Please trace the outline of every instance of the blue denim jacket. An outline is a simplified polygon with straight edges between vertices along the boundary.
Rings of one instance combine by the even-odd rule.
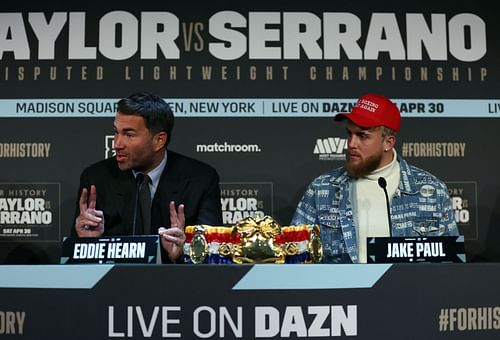
[[[290,225],[311,224],[320,224],[325,263],[358,263],[356,228],[354,223],[352,205],[349,195],[353,179],[347,172],[344,167],[340,167],[317,177],[308,187],[297,207]],[[454,217],[454,212],[446,185],[433,175],[426,171],[410,165],[404,160],[398,156],[401,174],[400,182],[391,203],[392,236],[412,237],[417,236],[455,236],[459,233]]]

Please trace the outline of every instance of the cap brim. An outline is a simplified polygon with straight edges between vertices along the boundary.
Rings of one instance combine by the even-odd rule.
[[[351,113],[339,113],[335,115],[334,118],[335,121],[341,121],[346,118],[348,118],[347,116]]]
[[[368,120],[366,116],[362,116],[353,112],[349,113],[338,113],[334,118],[335,121],[341,121],[345,119],[349,119],[351,121],[355,124],[361,127],[371,127],[380,126],[380,124],[378,121],[369,119]]]

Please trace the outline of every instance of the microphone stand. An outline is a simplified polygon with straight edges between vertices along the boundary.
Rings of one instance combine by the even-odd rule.
[[[386,178],[380,177],[378,179],[378,185],[383,189],[385,196],[386,202],[386,206],[388,219],[390,236],[390,237],[394,236],[392,234],[392,224],[390,212],[390,207],[388,195],[386,187],[387,187],[387,183],[385,179]]]

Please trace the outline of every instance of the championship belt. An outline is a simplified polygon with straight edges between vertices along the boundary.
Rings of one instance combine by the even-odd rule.
[[[219,226],[199,225],[185,226],[186,241],[184,247],[184,259],[186,263],[236,264],[273,263],[320,263],[323,256],[319,225],[280,226],[271,216],[265,216],[261,218],[248,217],[241,220],[232,226]]]

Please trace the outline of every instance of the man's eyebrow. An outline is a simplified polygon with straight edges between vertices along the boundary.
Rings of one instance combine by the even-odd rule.
[[[375,131],[370,128],[366,129],[355,130],[351,130],[347,128],[346,127],[346,131],[349,132],[356,134],[363,133],[372,133]]]
[[[135,131],[137,130],[133,128],[123,128],[122,131],[126,132]],[[114,124],[113,126],[114,130],[118,130],[116,126]]]

